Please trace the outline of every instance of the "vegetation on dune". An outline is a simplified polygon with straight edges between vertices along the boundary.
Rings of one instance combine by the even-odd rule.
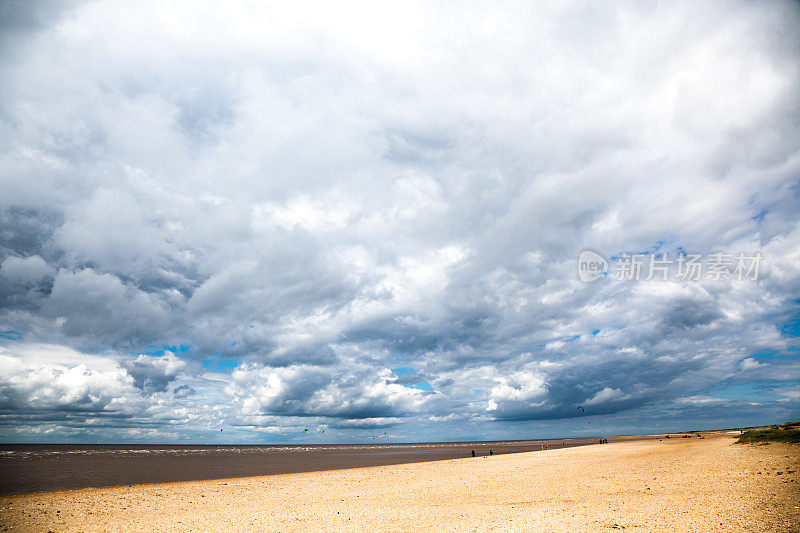
[[[754,428],[746,430],[739,436],[737,443],[761,443],[780,442],[800,444],[800,422],[792,422],[781,425],[777,425]]]

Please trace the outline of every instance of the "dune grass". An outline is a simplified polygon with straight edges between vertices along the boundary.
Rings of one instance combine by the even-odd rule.
[[[747,429],[738,438],[738,443],[759,443],[782,442],[787,443],[800,444],[800,422],[792,422],[785,424]]]

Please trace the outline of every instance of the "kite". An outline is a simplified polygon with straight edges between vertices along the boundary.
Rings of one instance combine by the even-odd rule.
[[[302,432],[302,434],[306,434],[309,431],[306,427]]]
[[[580,412],[585,412],[585,411],[583,407],[579,405],[578,408],[578,410],[582,411]]]

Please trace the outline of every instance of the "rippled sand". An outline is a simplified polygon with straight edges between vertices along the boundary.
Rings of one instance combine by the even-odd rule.
[[[87,531],[198,530],[202,531],[413,530],[488,530],[581,531],[615,529],[651,531],[797,531],[800,526],[800,492],[797,474],[800,446],[773,444],[766,446],[736,445],[729,434],[705,439],[653,439],[529,453],[311,473],[41,493],[0,497],[0,529],[13,527],[13,531]]]

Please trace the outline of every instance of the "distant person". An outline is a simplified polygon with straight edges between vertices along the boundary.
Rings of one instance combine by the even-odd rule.
[[[490,456],[494,455],[493,454],[493,452],[490,448],[489,453]]]
[[[476,455],[475,451],[473,449],[471,452],[472,457],[475,457]]]

